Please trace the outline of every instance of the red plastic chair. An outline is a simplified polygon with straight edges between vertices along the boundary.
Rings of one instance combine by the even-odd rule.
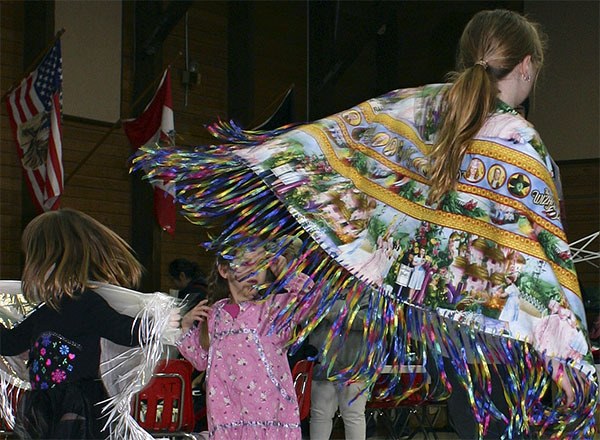
[[[192,394],[191,379],[194,368],[188,361],[179,359],[167,359],[160,361],[149,384],[136,395],[133,405],[133,416],[140,426],[154,436],[179,436],[194,438],[190,433],[193,429],[195,421]]]
[[[304,359],[299,361],[293,366],[292,375],[299,406],[300,420],[303,420],[309,416],[310,412],[310,401],[312,381],[312,374],[314,365],[314,361],[309,361]]]
[[[429,420],[424,407],[435,402],[430,401],[424,388],[419,390],[427,378],[424,372],[401,373],[400,381],[392,395],[383,397],[381,392],[386,389],[390,379],[390,374],[382,374],[377,380],[371,393],[371,398],[366,405],[367,421],[371,418],[380,418],[384,420],[384,424],[391,439],[396,440],[401,438],[412,438],[420,431],[425,439],[429,439],[430,432],[436,440],[438,438],[432,429],[435,421]],[[417,428],[413,430],[409,429],[411,417],[415,419]],[[415,390],[405,398],[400,400],[399,397],[408,392]],[[408,437],[405,434],[410,430]]]

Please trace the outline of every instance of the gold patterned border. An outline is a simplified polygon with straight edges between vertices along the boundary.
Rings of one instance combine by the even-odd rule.
[[[489,141],[478,140],[471,145],[470,149],[473,153],[486,156],[521,168],[543,181],[552,192],[555,200],[559,199],[550,171],[530,156],[515,150],[500,146],[496,143]]]
[[[346,143],[350,148],[358,151],[367,156],[376,160],[396,172],[409,177],[414,180],[424,184],[428,184],[428,179],[427,179],[415,172],[401,166],[387,158],[386,156],[382,155],[374,150],[359,143],[355,142],[347,130],[342,118],[338,117],[331,118],[333,119],[338,119],[340,127]]]
[[[480,220],[475,219],[443,211],[433,210],[398,196],[392,192],[365,178],[352,167],[347,165],[341,160],[337,156],[326,133],[310,124],[300,129],[316,139],[324,155],[333,169],[341,175],[352,180],[356,187],[365,193],[385,203],[401,212],[405,212],[418,219],[431,222],[446,227],[474,234],[494,241],[501,245],[515,249],[520,252],[548,262],[556,275],[559,283],[575,293],[581,298],[577,276],[573,273],[548,260],[545,253],[537,241],[498,228]]]
[[[369,123],[378,122],[389,128],[394,132],[397,133],[413,142],[423,154],[429,154],[432,147],[423,141],[413,127],[393,118],[385,113],[375,113],[372,108],[366,101],[358,105],[362,112],[366,121]]]
[[[566,242],[567,238],[564,231],[519,201],[479,187],[458,182],[456,187],[458,191],[481,196],[523,212],[527,212],[537,224],[562,240]],[[340,122],[339,125],[346,142],[350,147],[382,163],[393,171],[406,176],[420,183],[428,185],[428,180],[419,174],[407,169],[390,160],[385,156],[372,149],[354,141],[346,128],[345,124],[341,124],[344,120],[339,117],[334,117]]]
[[[523,169],[543,181],[552,192],[555,200],[558,200],[558,195],[550,171],[536,160],[524,153],[504,147],[498,148],[499,144],[489,141],[477,140],[470,147],[469,152],[483,155],[503,162],[512,164]],[[415,144],[424,154],[428,152],[431,147],[424,143],[417,133],[407,124],[386,114],[376,114],[368,103],[363,103],[358,106],[363,112],[366,121],[370,123],[374,122],[378,122],[384,125],[393,131],[405,137]]]

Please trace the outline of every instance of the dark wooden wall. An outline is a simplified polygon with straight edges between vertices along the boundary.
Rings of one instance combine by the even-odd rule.
[[[233,118],[249,129],[264,121],[275,108],[285,91],[294,84],[291,121],[306,121],[336,112],[394,88],[441,81],[445,73],[452,68],[457,38],[464,24],[477,10],[500,6],[520,10],[523,2],[427,2],[425,8],[423,2],[249,2],[195,1],[187,10],[188,53],[199,64],[200,82],[188,88],[187,101],[180,75],[185,66],[185,55],[177,56],[185,49],[186,21],[183,15],[174,25],[160,46],[147,77],[158,77],[166,64],[173,63],[172,77],[175,123],[179,145],[190,146],[212,142],[203,126],[219,118]],[[143,249],[143,259],[148,270],[144,290],[168,290],[171,286],[166,270],[172,258],[183,257],[197,261],[208,273],[213,257],[198,246],[207,238],[207,231],[178,216],[176,235],[172,237],[156,228],[150,205],[138,202],[145,197],[128,172],[128,159],[132,152],[121,128],[115,129],[84,165],[72,173],[111,127],[105,124],[65,117],[63,124],[63,161],[67,180],[62,205],[88,212],[131,242],[151,240],[149,249]],[[20,166],[3,104],[1,108],[0,143],[0,279],[19,279],[21,270],[20,234],[34,214],[22,180]],[[12,83],[20,79],[36,44],[42,47],[53,37],[52,2],[27,2],[3,0],[0,4],[0,89],[5,92]],[[598,230],[598,160],[561,163],[564,184],[569,238],[573,240]],[[136,74],[136,23],[144,2],[123,2],[122,118],[134,117],[139,110],[132,105],[140,91],[139,78]],[[583,284],[598,286],[598,269],[583,262],[578,268]],[[159,20],[171,3],[166,1],[147,6],[157,9],[153,20]],[[42,22],[35,33],[25,23],[33,16]],[[32,4],[46,14],[31,14]]]
[[[584,160],[563,161],[556,163],[559,165],[564,194],[566,219],[565,225],[568,239],[571,243],[600,231],[600,159],[594,159]],[[600,270],[598,266],[600,261],[597,259],[590,262],[579,262],[576,267],[581,285],[589,291],[597,293],[600,286]],[[585,248],[589,251],[600,249],[600,240],[596,238]]]
[[[21,168],[17,160],[15,147],[8,120],[5,115],[5,104],[1,102],[2,115],[0,122],[0,212],[0,274],[3,279],[19,279],[21,270],[20,261],[21,209]],[[0,48],[0,82],[2,93],[9,88],[11,84],[19,79],[22,72],[24,42],[22,28],[24,17],[24,10],[16,4],[2,2],[0,6],[0,27],[1,31]]]

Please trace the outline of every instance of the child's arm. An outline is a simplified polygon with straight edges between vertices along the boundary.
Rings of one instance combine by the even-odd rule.
[[[197,370],[201,371],[207,369],[209,341],[208,332],[208,322],[211,310],[207,304],[207,300],[203,300],[188,312],[182,319],[181,323],[183,332],[183,336],[176,344],[183,357],[192,363]],[[193,324],[197,322],[197,326]]]
[[[30,344],[32,329],[32,325],[34,318],[33,314],[29,316],[19,323],[9,329],[0,324],[0,355],[7,356],[14,356],[22,353],[26,351],[30,348]]]
[[[200,343],[200,325],[188,329],[188,331],[184,333],[180,340],[175,343],[182,356],[192,364],[196,370],[201,371],[206,370],[208,362],[208,349],[204,349]]]

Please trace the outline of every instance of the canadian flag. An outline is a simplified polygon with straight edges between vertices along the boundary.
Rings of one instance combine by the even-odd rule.
[[[150,102],[138,118],[122,121],[124,130],[134,150],[142,146],[155,144],[164,145],[172,145],[174,137],[174,120],[172,107],[171,82],[170,69],[166,68],[158,88]],[[175,200],[175,194],[173,184],[154,184],[154,211],[156,219],[161,228],[171,235],[175,234],[176,216],[177,210]]]

